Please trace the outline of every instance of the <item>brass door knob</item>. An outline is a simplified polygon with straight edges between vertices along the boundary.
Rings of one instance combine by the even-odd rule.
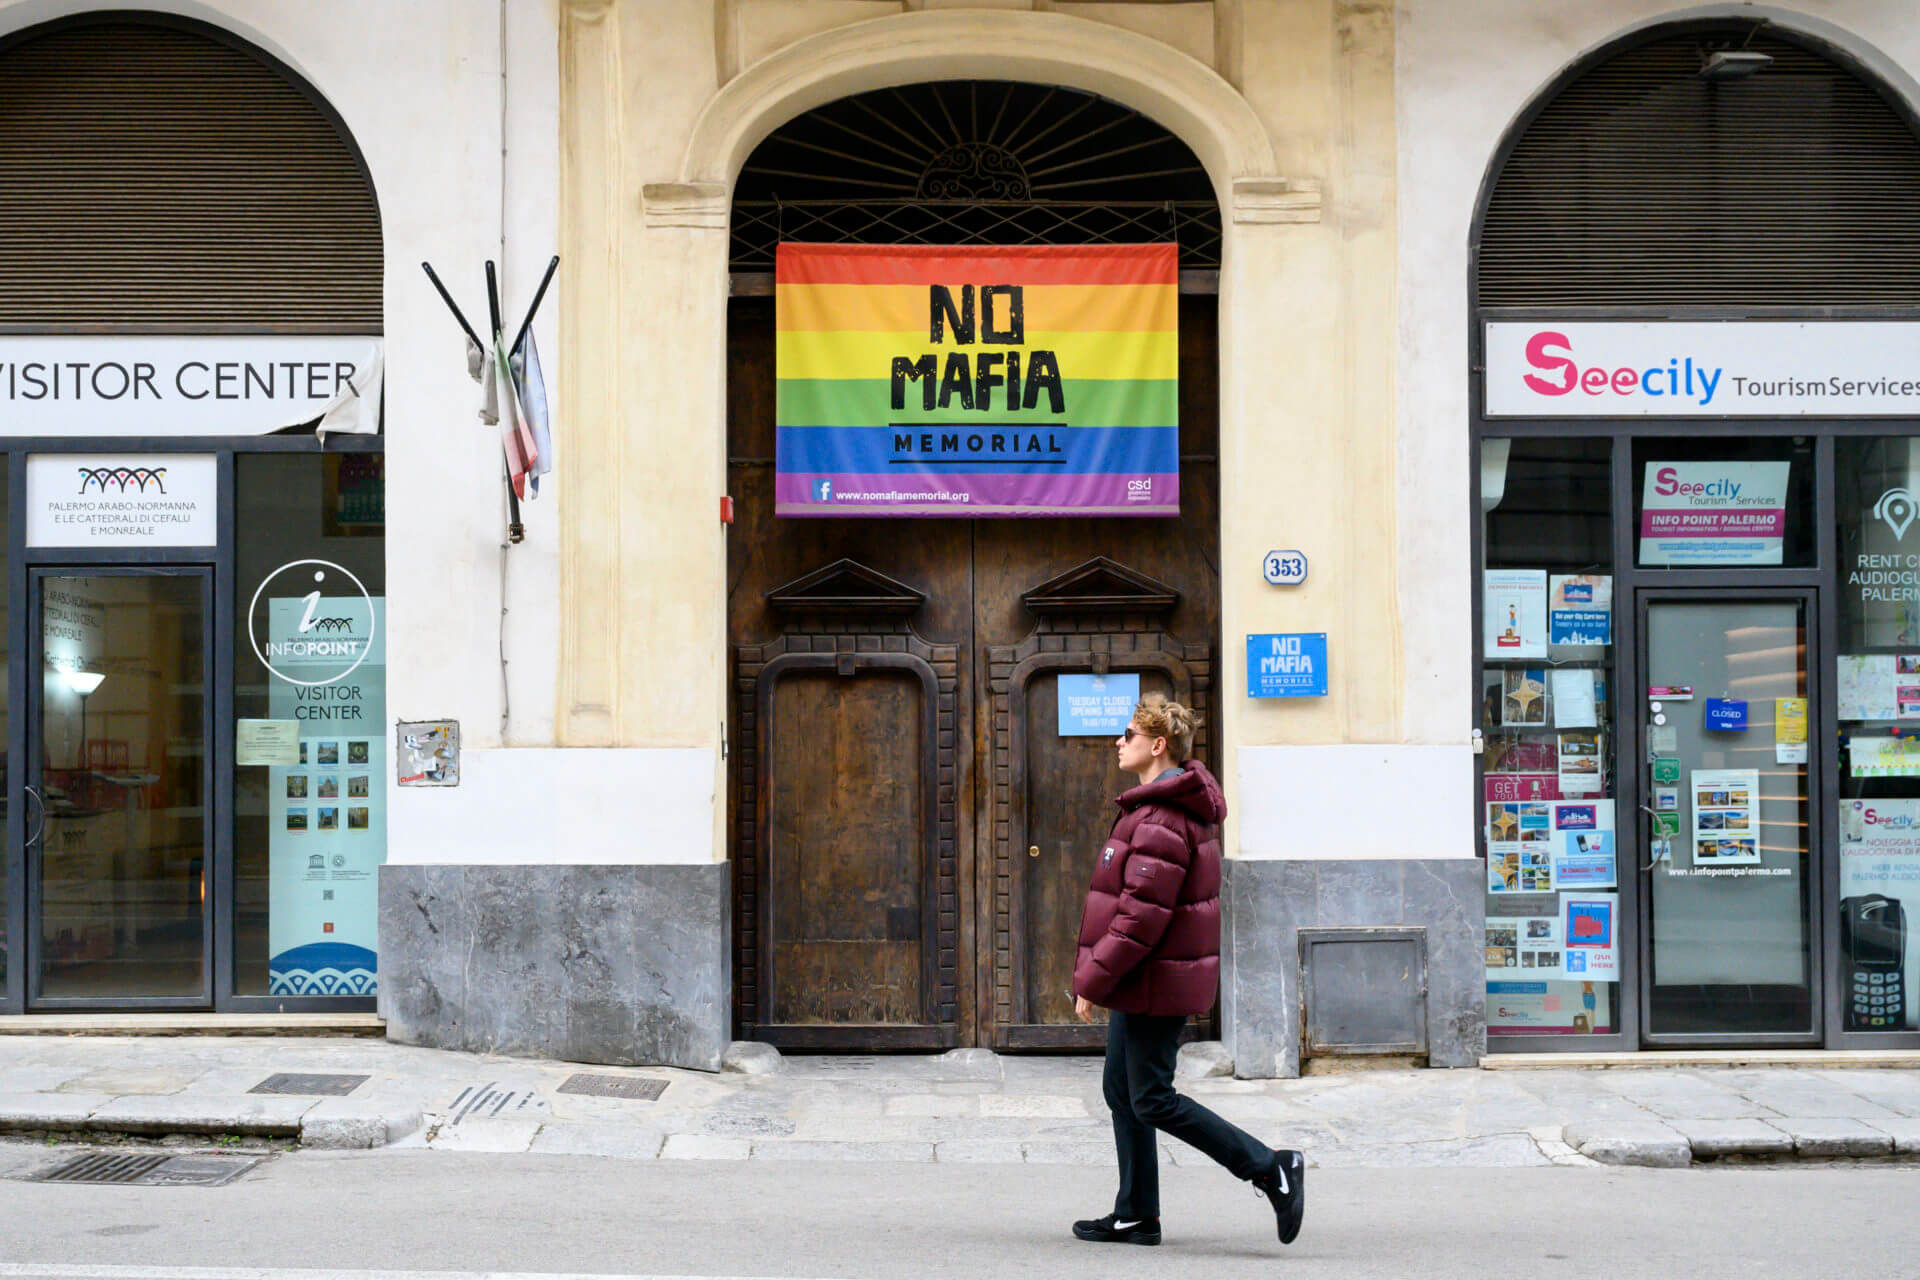
[[[1040,855],[1040,849],[1038,845],[1030,845],[1028,852],[1029,857],[1037,859]]]

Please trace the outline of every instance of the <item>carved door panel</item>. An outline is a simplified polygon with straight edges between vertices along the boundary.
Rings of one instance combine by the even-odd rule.
[[[1206,643],[1189,647],[1154,624],[1175,608],[1178,593],[1107,560],[1096,559],[1027,594],[1027,607],[1041,618],[1036,631],[1018,645],[989,648],[992,756],[991,829],[997,833],[986,870],[994,878],[992,917],[983,930],[992,939],[990,1044],[1005,1049],[1096,1049],[1104,1040],[1104,1027],[1079,1023],[1069,991],[1085,889],[1117,811],[1112,798],[1134,782],[1116,769],[1114,736],[1062,736],[1058,714],[1059,679],[1067,674],[1138,675],[1142,695],[1158,692],[1194,708],[1203,719],[1194,754],[1207,759],[1211,670]]]

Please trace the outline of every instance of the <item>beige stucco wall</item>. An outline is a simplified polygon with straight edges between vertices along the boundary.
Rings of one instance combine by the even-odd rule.
[[[726,710],[725,531],[716,514],[725,481],[724,335],[728,198],[737,166],[765,133],[817,103],[891,83],[970,77],[1041,80],[1095,91],[1141,110],[1184,137],[1212,174],[1228,228],[1221,291],[1222,655],[1219,702],[1229,784],[1244,792],[1234,837],[1242,856],[1344,856],[1369,853],[1317,835],[1294,843],[1293,800],[1352,768],[1351,745],[1368,744],[1370,766],[1436,773],[1425,755],[1403,756],[1402,645],[1394,506],[1395,139],[1392,7],[1353,0],[1242,0],[1151,6],[1047,0],[970,4],[919,0],[561,0],[561,252],[569,267],[560,323],[570,446],[563,456],[557,745],[668,748],[712,753],[714,857],[723,856],[721,734]],[[1265,631],[1328,631],[1332,653],[1330,698],[1256,703],[1244,697],[1244,634]],[[1261,581],[1263,553],[1296,546],[1313,560],[1308,584],[1284,591]]]

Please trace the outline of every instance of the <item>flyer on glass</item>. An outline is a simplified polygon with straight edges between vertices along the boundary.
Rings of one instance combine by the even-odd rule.
[[[1611,643],[1611,611],[1612,583],[1610,575],[1550,575],[1549,580],[1549,608],[1548,623],[1549,643],[1555,647],[1588,646],[1605,646]]]
[[[1619,978],[1618,897],[1616,893],[1567,893],[1560,896],[1560,917],[1564,976],[1570,979],[1615,981]]]
[[[1484,577],[1484,651],[1487,658],[1545,658],[1547,654],[1547,573],[1543,570],[1486,570]]]
[[[1691,775],[1692,829],[1693,862],[1696,866],[1758,864],[1761,860],[1758,841],[1759,770],[1694,770]]]
[[[1643,483],[1639,558],[1642,565],[1652,567],[1759,565],[1781,565],[1790,462],[1669,462],[1647,462]]]

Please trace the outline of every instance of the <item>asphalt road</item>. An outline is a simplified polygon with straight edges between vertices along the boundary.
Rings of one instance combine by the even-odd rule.
[[[1111,1170],[1074,1167],[660,1161],[418,1152],[281,1154],[227,1187],[103,1187],[0,1181],[0,1280],[323,1280],[372,1272],[595,1274],[603,1276],[789,1277],[822,1280],[1006,1276],[1085,1277],[1245,1276],[1472,1277],[1810,1277],[1872,1272],[1887,1277],[1920,1276],[1920,1165],[1714,1167],[1672,1171],[1571,1168],[1312,1170],[1305,1232],[1292,1248],[1278,1245],[1263,1201],[1215,1169],[1163,1169],[1164,1245],[1157,1249],[1081,1244],[1068,1235],[1069,1221],[1110,1207]],[[0,1177],[11,1178],[65,1153],[0,1143]]]

